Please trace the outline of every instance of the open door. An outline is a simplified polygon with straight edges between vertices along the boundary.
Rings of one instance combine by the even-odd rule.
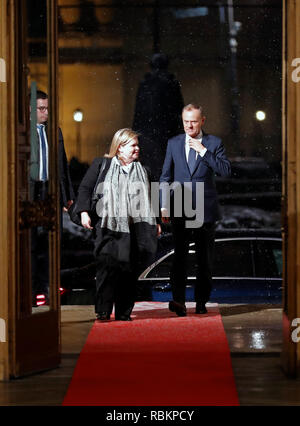
[[[11,187],[14,192],[11,199],[11,231],[13,232],[10,274],[10,300],[12,304],[10,312],[10,332],[11,340],[9,369],[10,377],[17,377],[58,366],[60,362],[60,341],[59,264],[60,254],[59,243],[60,217],[58,179],[57,172],[58,142],[57,104],[57,0],[18,0],[13,2],[10,10],[12,21],[10,37],[13,45],[11,95],[15,125],[10,162],[11,168]],[[43,181],[36,167],[41,147],[37,132],[36,120],[37,116],[37,89],[48,93],[47,150],[48,164],[47,177]],[[35,189],[37,185],[43,186],[43,195],[37,195]],[[47,112],[47,107],[42,107],[43,112]],[[36,7],[39,10],[37,21]]]
[[[299,31],[300,5],[298,1],[292,0],[283,0],[283,109],[283,186],[282,190],[283,234],[283,331],[282,366],[287,375],[293,377],[299,377],[300,373],[300,303],[300,270],[299,266],[300,252],[300,218],[299,214],[300,208],[300,119],[299,111],[300,99],[300,35]]]

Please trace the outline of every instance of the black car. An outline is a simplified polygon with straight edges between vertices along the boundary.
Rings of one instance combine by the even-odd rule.
[[[280,231],[242,230],[227,230],[216,235],[215,256],[213,271],[213,287],[210,302],[227,303],[281,303],[282,283],[282,240]],[[139,292],[141,300],[166,301],[171,300],[170,272],[174,251],[170,250],[167,254],[162,256],[139,276]],[[194,243],[191,242],[189,251],[186,301],[194,301],[193,284],[195,279],[196,263],[194,247]]]
[[[229,229],[222,231],[218,231],[216,235],[215,258],[213,270],[213,288],[210,301],[221,303],[281,303],[282,283],[282,240],[280,231],[245,230]],[[62,291],[61,304],[94,304],[95,288],[96,262],[94,260],[91,247],[87,246],[84,251],[76,250],[70,250],[73,266],[62,270]],[[158,259],[139,276],[137,296],[138,300],[159,301],[168,301],[172,299],[170,283],[170,274],[173,252],[172,234],[164,234],[159,240]],[[194,255],[193,241],[191,243],[188,270],[188,278],[186,296],[187,301],[194,301],[193,282],[195,278],[196,261]],[[72,263],[69,259],[68,265]]]

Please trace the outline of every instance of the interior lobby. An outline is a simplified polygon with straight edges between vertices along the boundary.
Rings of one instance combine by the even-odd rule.
[[[75,192],[85,171],[95,157],[103,156],[107,151],[115,130],[133,125],[138,88],[148,72],[153,53],[162,52],[169,56],[169,71],[179,82],[185,104],[204,100],[208,132],[221,136],[231,161],[244,176],[234,175],[231,180],[218,180],[224,211],[231,213],[231,205],[243,205],[251,218],[266,207],[266,217],[275,212],[282,238],[282,303],[219,303],[218,307],[228,343],[233,374],[240,406],[300,406],[300,400],[300,318],[300,113],[300,2],[293,0],[156,1],[88,0],[46,0],[40,1],[0,0],[0,96],[3,107],[0,111],[0,216],[0,272],[0,406],[61,406],[63,402],[82,351],[95,322],[94,306],[90,304],[61,304],[62,275],[61,215],[58,191],[58,127],[62,130]],[[45,202],[37,203],[31,197],[28,184],[32,144],[28,97],[35,87],[49,94],[49,137],[51,141],[49,195]],[[32,304],[32,264],[31,241],[33,229],[40,227],[46,232],[49,252],[49,305],[37,307]],[[133,321],[150,308],[147,302],[138,301],[132,315]],[[221,225],[231,230],[238,220],[229,215]],[[167,309],[167,302],[157,302],[157,308]],[[192,313],[195,302],[187,302],[187,309]],[[208,308],[215,309],[214,303],[208,303]]]

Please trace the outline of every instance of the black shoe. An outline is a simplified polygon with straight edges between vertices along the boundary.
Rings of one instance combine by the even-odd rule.
[[[118,321],[132,321],[132,318],[128,315],[119,315],[115,317],[115,320]]]
[[[183,317],[187,315],[186,308],[184,304],[181,304],[177,302],[173,301],[172,301],[170,302],[169,303],[169,310],[172,312],[174,312],[179,316]]]
[[[110,320],[110,314],[107,312],[98,312],[100,313],[96,313],[96,316],[97,320],[103,321],[107,321]]]
[[[206,314],[207,312],[207,310],[205,306],[205,303],[201,302],[197,302],[196,304],[196,308],[195,313],[198,314]]]

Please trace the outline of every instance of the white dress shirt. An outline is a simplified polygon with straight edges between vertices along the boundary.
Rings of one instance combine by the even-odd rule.
[[[185,145],[186,160],[188,161],[189,152],[190,150],[189,141],[191,138],[190,136],[186,134]],[[196,161],[198,157],[198,153],[202,158],[204,156],[207,150],[207,148],[203,148],[199,153],[197,151],[196,154]],[[200,133],[194,138],[192,139],[197,139],[202,143],[203,134],[201,130]]]
[[[40,166],[39,169],[39,175],[40,181],[42,181],[43,171],[43,167],[42,148],[41,140],[40,136],[39,129],[38,129],[39,141],[39,162]],[[36,127],[41,126],[41,130],[43,133],[45,142],[46,150],[46,162],[47,168],[46,172],[47,180],[48,180],[49,173],[48,172],[48,146],[47,137],[45,129],[45,125],[41,124],[40,124]]]

